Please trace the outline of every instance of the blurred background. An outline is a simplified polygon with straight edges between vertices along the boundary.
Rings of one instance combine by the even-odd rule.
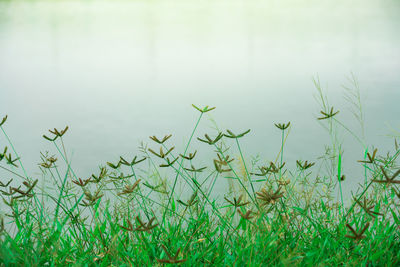
[[[0,116],[9,115],[5,128],[29,173],[39,175],[40,152],[57,153],[53,145],[41,137],[53,128],[63,129],[67,124],[70,128],[64,139],[74,169],[78,176],[86,179],[108,161],[117,162],[120,155],[130,159],[139,154],[138,146],[142,140],[155,150],[159,148],[148,138],[151,134],[162,138],[165,134],[173,134],[168,144],[174,144],[181,154],[200,113],[190,105],[217,107],[202,120],[195,138],[207,133],[215,135],[213,119],[221,130],[231,129],[235,133],[251,130],[240,142],[247,159],[258,154],[265,165],[279,154],[281,133],[273,124],[291,122],[292,127],[285,146],[284,160],[292,170],[297,159],[317,161],[331,142],[329,134],[317,121],[321,108],[316,99],[317,92],[312,79],[318,79],[332,106],[341,111],[336,117],[367,144],[371,151],[374,145],[382,155],[394,150],[394,136],[399,136],[400,62],[400,2],[393,0],[326,0],[311,1],[209,0],[195,1],[191,0],[83,1],[4,1],[0,2]],[[343,144],[343,172],[347,178],[346,189],[347,193],[363,180],[361,164],[355,162],[363,158],[363,146],[350,134],[339,127],[338,138]],[[362,129],[350,110],[352,104],[345,100],[345,87],[355,88],[353,77],[358,81],[365,124],[365,139]],[[199,148],[197,167],[204,164],[212,167],[212,157],[216,156],[211,147],[196,140],[191,148]],[[0,139],[0,147],[8,145],[3,135]]]

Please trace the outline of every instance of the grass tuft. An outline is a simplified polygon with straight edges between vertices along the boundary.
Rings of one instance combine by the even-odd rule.
[[[336,266],[340,265],[393,266],[400,264],[400,214],[399,210],[400,200],[398,157],[400,152],[396,139],[393,152],[380,156],[376,147],[371,154],[365,143],[337,118],[338,111],[329,105],[316,78],[315,83],[323,117],[315,118],[329,133],[332,143],[319,161],[297,160],[292,171],[285,162],[284,148],[291,128],[291,122],[274,124],[280,131],[280,148],[275,161],[262,162],[258,156],[249,160],[243,152],[240,141],[248,137],[249,130],[236,134],[229,130],[206,134],[202,138],[195,136],[203,115],[216,108],[191,106],[200,113],[184,150],[177,152],[174,146],[165,146],[173,140],[171,133],[161,138],[154,136],[149,137],[159,148],[153,149],[142,143],[136,156],[130,160],[120,157],[118,161],[108,161],[89,177],[78,177],[67,156],[63,141],[69,128],[49,130],[53,137],[42,136],[54,145],[55,155],[41,152],[40,163],[41,177],[34,178],[26,173],[22,162],[6,132],[7,115],[1,120],[0,127],[11,151],[5,146],[0,154],[0,167],[9,177],[0,176],[0,195],[3,201],[0,216],[0,266],[28,265],[105,266],[171,265],[188,266]],[[341,168],[343,149],[338,141],[337,132],[340,127],[350,133],[363,146],[360,155],[365,180],[360,192],[353,195],[348,205],[344,204],[342,188],[347,182]],[[357,119],[363,119],[358,86],[353,76],[352,84],[357,90],[345,88]],[[198,151],[190,152],[194,142],[205,150],[214,149],[217,157],[207,160],[208,165],[196,157]],[[221,189],[220,182],[228,181],[230,190]],[[339,186],[340,198],[333,195]]]

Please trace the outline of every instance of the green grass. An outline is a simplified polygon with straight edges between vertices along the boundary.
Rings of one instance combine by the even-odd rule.
[[[39,166],[42,172],[42,178],[35,178],[27,173],[6,131],[6,116],[1,123],[0,128],[8,143],[0,155],[0,167],[11,179],[0,178],[0,193],[4,202],[0,228],[0,266],[14,265],[133,266],[145,265],[220,266],[362,266],[394,266],[400,264],[400,247],[399,234],[400,224],[399,199],[400,172],[396,164],[400,151],[396,141],[394,152],[384,155],[368,151],[364,136],[359,138],[337,119],[339,113],[327,102],[318,80],[314,80],[318,93],[317,98],[321,106],[321,116],[317,119],[330,135],[332,143],[327,148],[325,155],[320,162],[297,160],[294,170],[288,170],[284,160],[284,147],[291,128],[290,123],[274,124],[280,132],[281,148],[274,162],[260,163],[260,157],[245,158],[241,145],[241,138],[248,138],[249,130],[216,132],[201,136],[196,135],[201,119],[215,108],[192,106],[199,116],[183,152],[178,152],[171,143],[171,134],[164,137],[150,136],[151,148],[142,143],[137,156],[127,159],[122,157],[107,163],[89,178],[77,177],[63,142],[68,129],[50,131],[44,138],[53,143],[56,155],[42,154]],[[343,150],[337,136],[339,127],[356,137],[363,149],[360,162],[364,169],[364,183],[346,207],[341,188],[347,183],[341,172],[341,157]],[[357,90],[347,89],[349,101],[354,100],[354,116],[363,119],[357,82],[352,81]],[[216,157],[209,160],[209,166],[200,166],[198,152],[191,149],[195,143],[206,151],[215,151]],[[227,181],[230,189],[223,192],[216,190],[219,181]],[[338,187],[340,194],[336,201],[333,193]]]

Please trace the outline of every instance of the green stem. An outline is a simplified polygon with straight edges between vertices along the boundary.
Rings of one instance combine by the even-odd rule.
[[[337,171],[338,171],[337,177],[338,175],[339,185],[340,193],[342,205],[342,210],[344,215],[344,206],[342,190],[341,183],[341,156],[340,149],[339,147],[338,163],[338,167]]]
[[[168,197],[168,200],[167,207],[169,207],[177,183],[177,179],[178,179],[183,162],[183,157],[176,175],[171,193]],[[203,115],[203,113],[201,113],[197,121],[187,144],[183,155],[186,156],[186,154],[192,139],[197,128]],[[166,210],[164,210],[162,220],[163,225],[164,223],[166,212]]]
[[[284,140],[284,130],[282,130],[281,145],[281,155],[280,166],[282,166],[283,160]],[[279,172],[281,178],[281,169],[279,169]]]
[[[247,165],[246,164],[243,156],[242,151],[237,138],[236,137],[236,141],[238,149],[240,153],[241,159],[245,168],[246,174],[252,189],[253,197],[255,194],[255,192],[253,184],[251,180],[251,178],[247,169]]]
[[[236,178],[239,182],[242,187],[245,191],[252,201],[254,203],[256,203],[255,199],[253,197],[249,192],[242,182],[241,180],[235,171],[232,167],[228,160],[226,158],[224,154],[219,147],[215,144],[214,145],[214,146],[217,150],[222,156],[224,160],[227,164],[231,170],[234,174]]]

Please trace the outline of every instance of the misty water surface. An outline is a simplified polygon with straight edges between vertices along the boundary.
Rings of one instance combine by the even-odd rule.
[[[347,125],[358,135],[362,135],[361,128],[348,109],[349,105],[343,98],[343,86],[352,86],[348,79],[353,72],[359,83],[365,116],[365,132],[367,144],[376,146],[383,153],[393,148],[394,138],[386,135],[399,132],[400,67],[399,1],[177,1],[0,1],[0,116],[10,115],[5,128],[30,173],[39,175],[40,150],[56,154],[54,147],[41,137],[48,129],[70,127],[64,140],[74,168],[79,177],[87,178],[107,161],[117,161],[120,155],[130,158],[137,154],[140,141],[148,142],[150,147],[157,148],[147,136],[153,135],[162,136],[173,133],[172,143],[181,149],[188,139],[199,114],[190,104],[217,106],[210,116],[204,117],[196,137],[215,131],[209,118],[214,119],[221,130],[230,129],[237,133],[251,128],[251,133],[241,140],[244,153],[250,157],[259,153],[264,162],[274,160],[280,149],[280,132],[273,124],[291,121],[292,127],[285,149],[285,158],[290,168],[294,168],[296,159],[316,161],[330,141],[328,133],[316,122],[320,108],[314,97],[316,91],[312,78],[319,78],[331,104],[340,111],[337,118]],[[348,134],[342,131],[344,170],[348,177],[346,191],[362,180],[360,164],[355,162],[363,156],[362,147]],[[199,148],[199,159],[208,153],[214,156],[212,149],[196,140],[193,146]],[[212,166],[211,158],[202,158],[207,165]],[[1,137],[1,147],[7,145],[5,138]]]

